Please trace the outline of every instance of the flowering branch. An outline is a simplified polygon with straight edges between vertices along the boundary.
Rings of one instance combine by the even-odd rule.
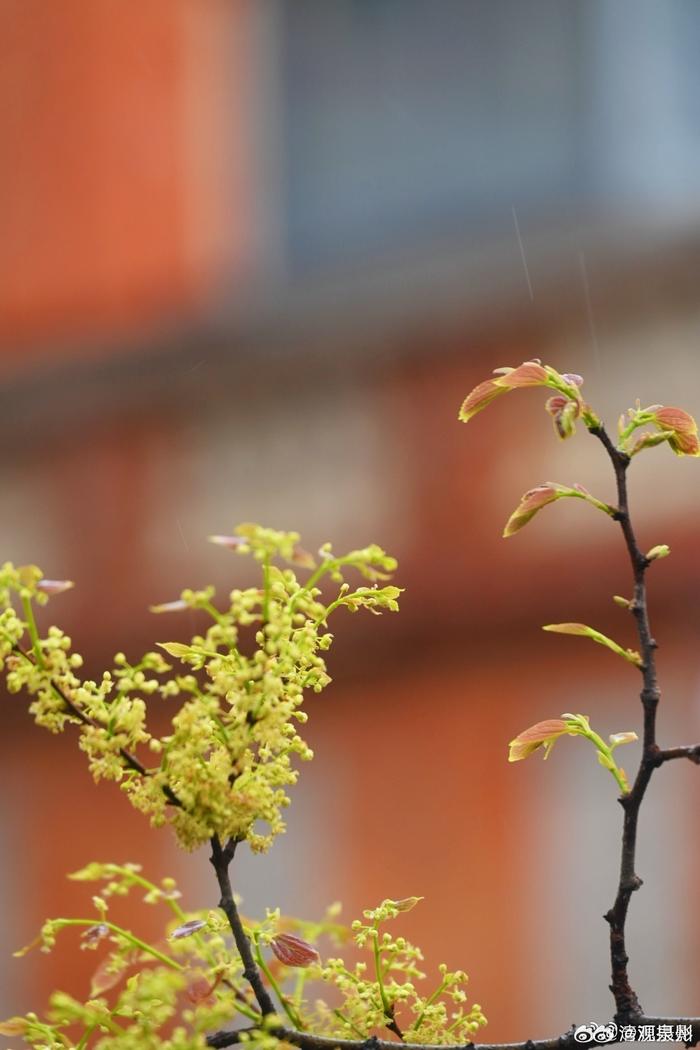
[[[82,709],[51,677],[47,675],[48,683],[51,690],[62,703],[69,714],[83,725],[96,729],[102,728],[98,722],[86,714]],[[134,754],[124,747],[118,747],[118,753],[124,762],[125,766],[141,776],[147,777],[151,774]],[[12,645],[12,652],[31,664],[38,666],[42,671],[46,671],[37,641],[33,649],[35,656],[34,661],[30,655],[17,644]],[[174,806],[181,808],[182,804],[170,787],[166,784],[161,788],[169,803]]]

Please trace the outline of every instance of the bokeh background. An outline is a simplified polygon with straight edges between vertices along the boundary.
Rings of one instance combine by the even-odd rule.
[[[506,743],[528,724],[569,710],[586,712],[602,733],[638,728],[637,674],[601,648],[540,632],[541,623],[583,619],[633,646],[632,624],[609,597],[629,592],[629,574],[617,529],[587,506],[559,504],[506,544],[499,532],[522,492],[545,479],[586,485],[602,499],[614,499],[603,451],[584,433],[559,444],[535,390],[499,402],[467,428],[455,421],[461,399],[495,367],[536,357],[584,376],[588,399],[611,424],[636,399],[700,410],[700,84],[700,10],[694,0],[440,0],[0,0],[0,550],[3,560],[39,563],[50,577],[73,578],[78,586],[49,606],[98,674],[118,648],[135,655],[157,640],[186,636],[188,619],[153,620],[146,606],[213,579],[225,594],[245,573],[245,564],[204,541],[246,519],[299,530],[310,550],[331,538],[338,549],[376,541],[400,558],[401,614],[337,622],[330,691],[310,704],[315,763],[304,769],[289,815],[289,834],[265,857],[237,861],[236,884],[250,915],[274,905],[311,917],[339,898],[349,918],[387,896],[425,895],[405,931],[424,944],[428,961],[463,966],[489,1018],[491,1039],[528,1038],[610,1016],[605,912],[617,884],[619,819],[614,787],[587,750],[566,739],[547,762],[508,766]],[[151,833],[111,785],[93,788],[74,740],[53,738],[32,726],[21,696],[3,699],[0,1014],[41,1007],[53,986],[84,993],[96,958],[67,937],[56,956],[11,957],[48,915],[84,912],[90,891],[63,878],[91,859],[139,860],[151,875],[175,874],[192,907],[216,904],[206,854],[179,855],[168,832]],[[659,774],[642,818],[639,870],[646,883],[630,910],[631,976],[648,1011],[698,1013],[698,770],[676,762]],[[699,467],[664,448],[648,451],[633,464],[632,503],[642,544],[670,543],[674,553],[651,573],[652,613],[663,686],[662,743],[694,742],[700,733]],[[155,917],[135,904],[127,917],[134,929],[153,930]]]

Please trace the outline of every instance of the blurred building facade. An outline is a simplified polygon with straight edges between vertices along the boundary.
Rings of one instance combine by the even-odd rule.
[[[506,743],[525,726],[568,710],[585,711],[604,734],[636,726],[635,675],[605,653],[539,634],[540,623],[582,619],[633,645],[630,625],[608,599],[629,587],[619,535],[587,507],[557,506],[504,547],[498,533],[523,491],[545,479],[583,483],[605,500],[614,494],[600,450],[584,435],[559,445],[534,391],[498,404],[466,429],[455,422],[460,400],[495,367],[537,357],[584,375],[589,399],[611,425],[634,398],[700,410],[697,279],[700,254],[698,91],[694,70],[700,11],[689,2],[442,2],[438,11],[423,0],[151,0],[143,4],[101,0],[8,0],[0,10],[0,304],[2,559],[40,564],[49,576],[75,578],[77,589],[52,607],[98,673],[116,649],[136,652],[154,640],[146,605],[213,578],[225,594],[242,570],[202,540],[245,519],[300,530],[308,547],[379,542],[400,558],[401,616],[338,625],[333,693],[311,704],[315,762],[301,777],[287,839],[268,857],[243,862],[238,888],[251,912],[269,905],[311,915],[340,897],[349,917],[386,896],[426,895],[407,925],[430,959],[466,967],[496,1038],[528,1038],[608,1015],[605,911],[616,883],[618,821],[609,784],[566,740],[546,766],[507,767]],[[39,1007],[60,974],[69,990],[83,987],[93,961],[68,946],[55,959],[9,959],[48,915],[79,908],[81,896],[61,875],[95,858],[141,860],[154,874],[177,873],[193,900],[212,900],[204,857],[179,858],[166,833],[150,834],[109,787],[92,790],[73,741],[52,739],[30,725],[20,698],[7,697],[2,815],[7,860],[0,878],[8,913],[0,971],[0,1006],[8,1012]],[[643,542],[673,546],[651,584],[669,743],[698,739],[698,468],[662,448],[635,463],[633,498]],[[696,776],[690,768],[664,770],[647,813],[640,864],[646,900],[632,902],[632,974],[648,1010],[692,1012],[700,929],[669,902],[694,898]]]

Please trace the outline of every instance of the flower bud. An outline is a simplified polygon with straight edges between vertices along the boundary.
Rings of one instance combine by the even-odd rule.
[[[661,559],[667,557],[670,553],[670,548],[666,543],[652,547],[645,556],[647,561],[651,561]]]
[[[206,921],[199,919],[194,919],[185,922],[176,928],[170,935],[170,940],[179,940],[190,936],[207,926]]]
[[[37,584],[37,589],[48,595],[55,595],[60,594],[74,587],[74,582],[69,580],[59,580],[41,579]]]
[[[178,599],[168,602],[149,606],[149,611],[156,614],[161,613],[184,610],[188,607],[186,602],[182,599]]]
[[[210,542],[231,549],[237,549],[246,545],[247,540],[239,536],[225,535],[216,534],[207,537]]]
[[[626,732],[622,732],[609,735],[610,744],[615,747],[628,743],[636,742],[638,738],[637,734],[633,731]]]

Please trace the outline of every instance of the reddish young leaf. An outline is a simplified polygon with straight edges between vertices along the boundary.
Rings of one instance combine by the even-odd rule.
[[[509,745],[509,763],[525,759],[533,752],[545,745],[545,759],[554,743],[560,736],[569,732],[569,727],[563,719],[551,719],[537,723],[520,733]]]
[[[492,402],[496,398],[501,395],[507,393],[507,389],[497,385],[495,381],[491,380],[487,380],[479,384],[468,394],[463,403],[460,410],[459,415],[460,420],[466,422]]]
[[[675,407],[662,407],[655,412],[655,417],[658,423],[665,429],[669,429],[681,434],[697,434],[697,426],[692,416],[683,410]]]
[[[547,385],[549,377],[544,367],[537,361],[527,361],[519,366],[501,375],[494,381],[497,386],[512,389],[523,387]]]
[[[305,967],[319,960],[319,955],[315,947],[302,939],[292,934],[281,933],[272,939],[270,945],[276,957],[285,965],[291,967]]]
[[[526,492],[521,499],[520,503],[507,522],[503,534],[504,539],[510,537],[524,527],[541,508],[557,499],[563,490],[562,486],[547,482]]]
[[[677,455],[700,456],[700,444],[697,423],[690,414],[677,407],[653,406],[652,419],[661,430],[671,432],[667,438],[669,445]],[[636,451],[642,446],[636,446]]]

